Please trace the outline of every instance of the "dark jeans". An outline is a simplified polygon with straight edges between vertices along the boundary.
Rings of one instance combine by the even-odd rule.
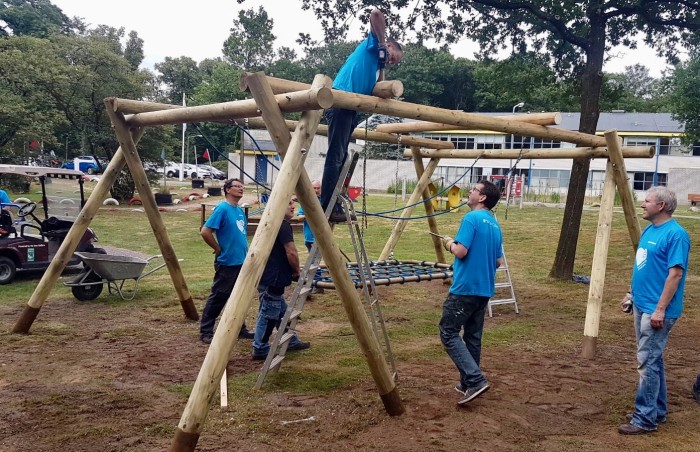
[[[212,337],[214,333],[214,326],[217,318],[223,309],[232,291],[241,269],[243,265],[229,266],[215,264],[215,273],[210,294],[207,300],[202,314],[200,326],[200,337]],[[246,328],[244,323],[242,331]]]
[[[324,115],[328,124],[328,148],[325,161],[322,181],[321,204],[324,210],[327,208],[339,178],[343,166],[347,157],[347,152],[352,133],[357,125],[357,111],[332,108],[325,111]]]
[[[456,366],[460,374],[460,382],[463,388],[479,387],[487,382],[480,369],[481,342],[483,330],[485,311],[489,301],[489,297],[471,296],[465,296],[449,294],[443,305],[443,313],[439,326],[441,340],[448,354]],[[464,329],[462,340],[459,332]]]

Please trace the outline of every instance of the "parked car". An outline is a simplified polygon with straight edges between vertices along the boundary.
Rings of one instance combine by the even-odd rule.
[[[13,223],[11,215],[0,208],[0,285],[12,283],[18,270],[45,270],[53,259],[84,204],[83,173],[67,169],[12,165],[0,165],[0,174],[22,175],[28,178],[38,178],[42,189],[42,200],[40,205],[33,202],[22,205],[11,204],[10,207],[17,208],[17,216],[22,220]],[[105,253],[101,248],[95,248],[94,244],[99,239],[89,227],[80,240],[76,250],[97,253]],[[56,182],[48,183],[52,178],[77,180],[80,189],[75,192],[65,190],[65,184]],[[75,255],[69,260],[68,265],[76,265],[82,261]],[[38,206],[44,211],[43,219],[38,218],[34,213]]]
[[[186,175],[193,179],[197,179],[214,178],[211,171],[206,168],[205,169],[205,165],[199,165],[185,164],[186,171]]]
[[[90,156],[80,156],[69,161],[65,161],[61,166],[61,168],[80,171],[86,173],[90,175],[95,174],[99,174],[101,171],[101,166],[97,162],[94,157]],[[78,163],[78,168],[75,168],[75,164],[76,160]]]
[[[223,180],[226,178],[226,174],[220,170],[210,165],[199,165],[199,167],[206,171],[208,171],[214,179]]]

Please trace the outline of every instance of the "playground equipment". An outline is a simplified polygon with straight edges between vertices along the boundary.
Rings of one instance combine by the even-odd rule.
[[[256,292],[255,282],[259,281],[291,195],[295,192],[301,204],[354,332],[387,413],[391,415],[402,415],[404,408],[397,388],[358,294],[346,270],[344,261],[303,165],[312,140],[317,131],[322,109],[333,107],[427,121],[575,144],[584,148],[519,150],[454,150],[451,143],[411,137],[399,137],[383,132],[370,132],[356,129],[352,136],[410,146],[419,181],[382,253],[388,255],[398,240],[413,207],[422,196],[427,200],[427,185],[440,159],[466,152],[463,158],[560,158],[590,158],[594,156],[615,159],[615,173],[624,178],[624,156],[652,157],[654,147],[632,148],[629,152],[607,138],[543,126],[541,117],[529,124],[523,116],[516,121],[333,90],[327,77],[318,74],[310,88],[299,89],[298,83],[269,78],[261,73],[244,76],[245,85],[254,98],[211,105],[186,107],[112,98],[105,99],[106,111],[113,124],[120,146],[85,206],[54,261],[35,291],[15,326],[14,332],[27,332],[54,284],[67,256],[74,251],[78,236],[83,233],[124,165],[128,165],[142,200],[185,312],[189,318],[197,318],[197,314],[154,200],[136,147],[145,127],[203,121],[224,122],[261,115],[283,160],[277,180],[250,246],[249,251],[180,420],[171,448],[175,451],[193,451],[204,428],[210,404],[226,367],[231,349]],[[634,206],[624,200],[632,198],[628,184],[616,176],[615,182],[620,192],[634,246]],[[299,123],[284,120],[283,113],[303,112]],[[433,236],[433,242],[439,262],[445,262],[439,239]],[[426,202],[430,232],[438,233],[435,221],[431,221],[432,205]],[[591,323],[597,337],[597,320]],[[556,114],[550,114],[549,122],[556,119]],[[431,159],[423,168],[423,158]],[[289,127],[295,130],[290,137]]]

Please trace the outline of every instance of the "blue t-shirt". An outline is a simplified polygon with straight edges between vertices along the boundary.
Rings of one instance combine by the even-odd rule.
[[[377,38],[371,31],[368,37],[363,41],[359,45],[347,59],[336,76],[332,87],[336,89],[359,94],[371,95],[377,81],[379,73],[378,50],[379,44]]]
[[[673,298],[667,307],[665,315],[666,318],[677,318],[681,315],[683,304],[684,288],[688,266],[690,243],[689,234],[673,219],[658,226],[652,224],[646,227],[641,236],[636,255],[632,278],[632,296],[635,306],[644,313],[650,314],[654,312],[663,289],[670,268],[680,266],[683,270],[683,275]]]
[[[8,195],[5,191],[0,189],[0,203],[5,204],[11,204],[11,201]]]
[[[492,297],[494,293],[495,281],[495,275],[498,265],[497,261],[502,255],[502,234],[499,226],[495,218],[489,210],[474,210],[465,215],[454,240],[468,249],[467,255],[463,259],[455,258],[454,265],[453,282],[449,292],[455,295],[464,295]]]
[[[247,221],[243,209],[237,206],[233,206],[226,201],[222,201],[217,205],[212,214],[203,225],[215,231],[216,238],[221,248],[221,253],[218,257],[216,262],[222,265],[230,266],[243,264],[248,251],[247,232]]]
[[[307,243],[313,243],[315,242],[315,238],[311,229],[310,226],[306,220],[305,219],[303,225],[303,229],[304,241]],[[299,207],[297,214],[299,216],[304,215],[303,207]]]

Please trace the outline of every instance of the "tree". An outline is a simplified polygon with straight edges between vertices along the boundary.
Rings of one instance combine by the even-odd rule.
[[[144,58],[144,54],[143,47],[144,41],[139,37],[137,32],[132,30],[128,35],[128,39],[124,48],[123,54],[125,58],[131,65],[134,70],[138,69]]]
[[[79,21],[72,21],[56,6],[51,4],[50,0],[6,0],[0,3],[0,37],[17,36],[23,36],[46,37],[55,33],[61,33],[68,34],[72,33]]]
[[[406,30],[415,30],[419,39],[430,37],[452,44],[465,35],[480,43],[483,55],[495,54],[495,50],[509,48],[516,52],[521,52],[530,47],[547,53],[553,66],[560,75],[580,80],[581,95],[580,106],[581,116],[579,131],[594,134],[598,122],[605,56],[607,49],[619,45],[636,47],[635,38],[643,34],[645,42],[671,61],[676,61],[679,46],[685,45],[700,28],[700,4],[696,1],[637,0],[593,0],[585,2],[569,0],[544,0],[539,2],[518,0],[425,0],[414,4],[401,0],[388,0],[382,3],[392,10],[388,16],[393,30],[402,33]],[[590,160],[586,159],[574,159],[556,257],[549,275],[567,280],[572,276]],[[327,35],[331,38],[342,35],[347,29],[347,19],[360,11],[364,24],[375,2],[370,0],[351,2],[343,0],[302,0],[303,9],[312,9],[322,21]],[[413,8],[404,20],[399,14],[400,10]]]
[[[238,20],[234,20],[230,35],[224,43],[222,52],[227,60],[234,66],[240,69],[254,71],[268,66],[274,57],[273,44],[276,38],[272,33],[274,21],[269,18],[264,8],[260,6],[257,13],[252,9],[239,11]]]
[[[183,94],[191,95],[196,87],[202,82],[202,74],[198,67],[197,63],[190,57],[183,56],[176,58],[166,57],[162,63],[155,64],[155,69],[162,74],[158,77],[159,82],[167,86],[167,98],[169,103],[181,105]]]
[[[625,67],[625,72],[619,73],[605,74],[601,94],[601,110],[616,110],[651,112],[660,112],[667,108],[667,98],[665,81],[651,76],[648,68],[640,64]]]
[[[700,142],[700,52],[696,52],[689,61],[677,65],[674,70],[671,80],[671,85],[670,104],[673,117],[685,124],[686,138],[686,142]]]

